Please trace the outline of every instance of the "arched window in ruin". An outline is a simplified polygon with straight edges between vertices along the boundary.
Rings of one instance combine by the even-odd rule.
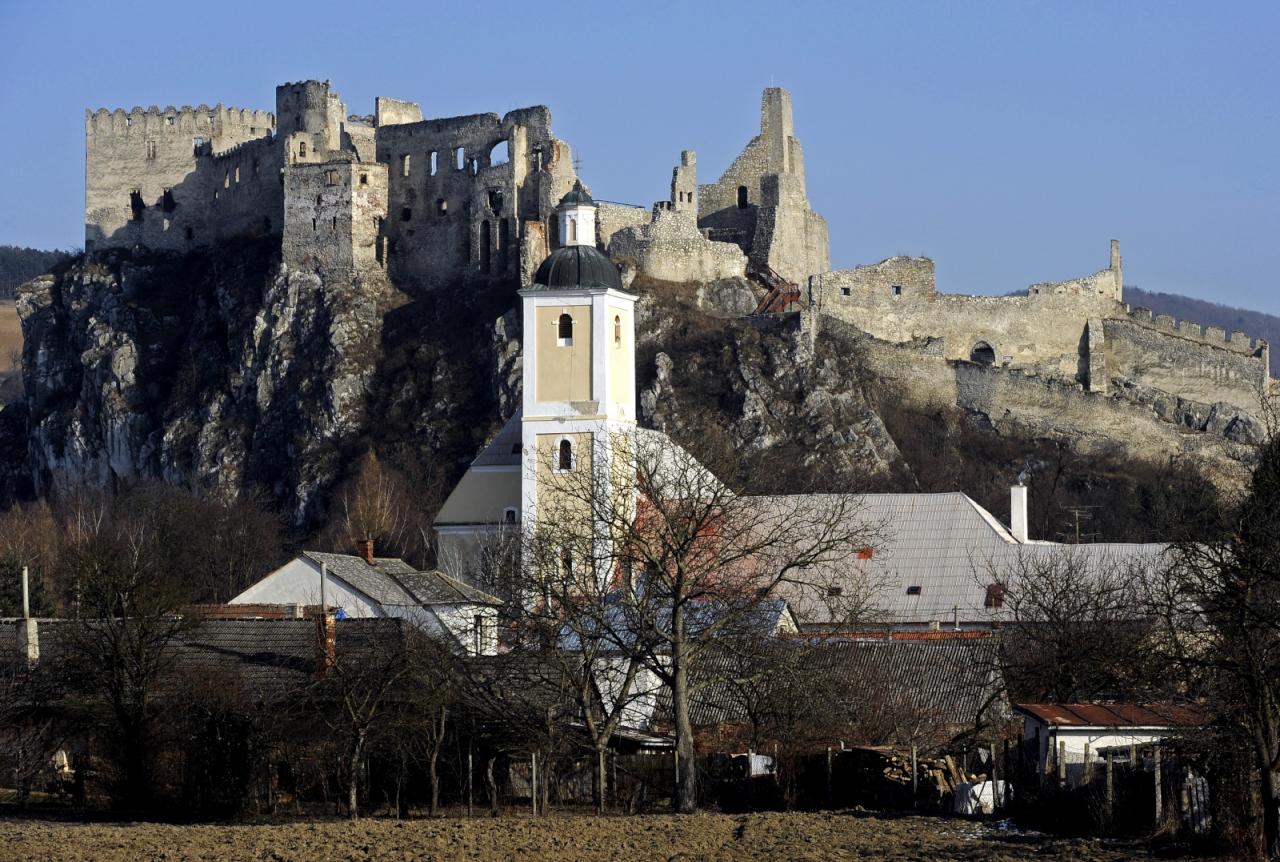
[[[745,185],[738,187],[737,200],[737,204],[738,208],[743,209],[747,208],[749,204],[748,189]]]
[[[995,352],[992,346],[984,341],[978,341],[971,350],[970,361],[986,366],[994,365],[995,361]]]
[[[570,440],[566,439],[561,439],[558,444],[557,459],[557,469],[564,471],[571,471],[573,468],[573,459],[572,444]]]
[[[509,148],[507,140],[504,139],[493,146],[489,153],[489,164],[492,166],[502,165],[509,161]]]
[[[621,347],[622,341],[622,327],[620,317],[621,316],[615,315],[614,322],[614,341],[615,347]]]
[[[557,328],[557,341],[559,346],[571,346],[573,337],[573,318],[567,313],[563,313],[558,317]]]

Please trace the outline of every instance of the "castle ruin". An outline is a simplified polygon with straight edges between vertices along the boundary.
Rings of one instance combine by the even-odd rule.
[[[86,112],[86,250],[137,246],[176,253],[245,236],[278,237],[286,267],[352,275],[377,268],[405,289],[433,290],[488,279],[528,283],[537,264],[562,244],[553,214],[557,201],[578,182],[568,145],[552,135],[547,107],[426,120],[418,104],[379,97],[372,116],[353,116],[327,82],[305,81],[276,87],[276,113],[215,106]],[[1033,285],[1016,297],[939,294],[930,258],[894,257],[853,269],[830,271],[827,223],[807,202],[803,150],[795,134],[790,94],[768,87],[761,100],[760,129],[715,183],[698,184],[696,154],[686,149],[672,173],[669,197],[650,208],[599,202],[594,244],[653,278],[676,282],[704,282],[747,276],[768,287],[784,286],[810,313],[836,318],[892,345],[930,345],[920,355],[990,374],[1010,371],[1142,405],[1179,399],[1177,416],[1206,414],[1220,403],[1251,414],[1271,387],[1266,341],[1160,316],[1124,305],[1122,259],[1114,240],[1108,267],[1086,278]]]

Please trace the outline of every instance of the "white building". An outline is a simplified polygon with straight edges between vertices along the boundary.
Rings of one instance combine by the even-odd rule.
[[[497,646],[498,599],[439,571],[419,571],[398,558],[373,557],[372,542],[366,542],[360,556],[306,551],[264,577],[231,600],[230,605],[269,605],[320,606],[337,611],[340,618],[398,617],[409,620],[426,633],[445,640],[456,649],[467,654],[493,654]]]

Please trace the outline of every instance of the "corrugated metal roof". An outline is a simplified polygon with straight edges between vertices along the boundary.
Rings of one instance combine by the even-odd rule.
[[[1046,703],[1042,704],[1016,704],[1015,709],[1050,726],[1063,727],[1098,727],[1107,728],[1130,727],[1191,727],[1203,725],[1207,720],[1206,714],[1193,704],[1145,704]]]

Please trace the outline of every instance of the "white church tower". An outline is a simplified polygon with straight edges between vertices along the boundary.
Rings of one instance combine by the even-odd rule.
[[[523,372],[521,522],[527,532],[538,523],[539,509],[547,509],[559,474],[590,470],[607,482],[616,474],[609,467],[618,440],[634,438],[636,414],[634,320],[635,296],[623,290],[618,268],[595,246],[595,204],[580,182],[561,200],[557,210],[562,247],[553,252],[538,269],[533,284],[520,292],[523,309]]]

